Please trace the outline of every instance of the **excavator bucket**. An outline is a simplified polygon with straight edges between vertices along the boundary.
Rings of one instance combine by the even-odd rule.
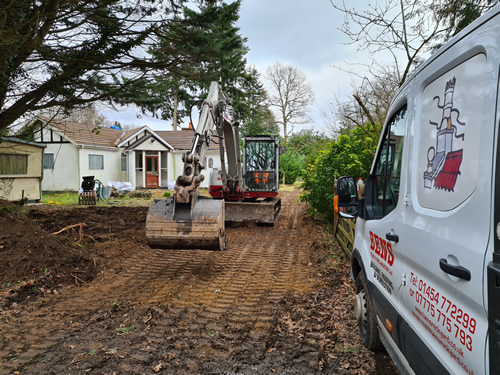
[[[166,199],[155,199],[149,209],[146,220],[146,235],[149,245],[153,248],[178,249],[200,249],[223,250],[227,248],[224,219],[225,202],[222,200],[216,200],[201,196],[196,198],[195,205],[179,203],[175,204],[174,197],[170,197]]]

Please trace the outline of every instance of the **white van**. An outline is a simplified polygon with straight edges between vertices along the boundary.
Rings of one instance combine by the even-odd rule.
[[[351,260],[352,277],[356,282],[355,312],[364,344],[373,350],[385,347],[402,373],[433,374],[500,374],[500,151],[498,146],[500,137],[500,6],[496,6],[452,39],[419,68],[398,92],[393,101],[362,198],[358,200],[354,177],[342,177],[337,183],[339,214],[345,218],[357,217],[355,242]]]

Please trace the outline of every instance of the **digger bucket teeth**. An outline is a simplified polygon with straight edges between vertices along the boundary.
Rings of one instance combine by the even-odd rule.
[[[153,248],[178,249],[201,249],[224,250],[228,247],[225,234],[224,215],[225,205],[223,200],[215,200],[210,198],[199,196],[193,208],[190,204],[177,204],[174,211],[174,198],[170,197],[166,199],[155,199],[149,209],[146,220],[146,235],[149,245]]]

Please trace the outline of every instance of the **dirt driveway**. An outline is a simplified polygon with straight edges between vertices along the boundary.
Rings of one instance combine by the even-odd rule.
[[[375,355],[361,347],[352,310],[353,287],[348,278],[348,269],[340,251],[327,245],[320,224],[307,215],[305,204],[298,203],[296,191],[282,193],[282,215],[274,227],[244,225],[227,228],[229,247],[228,251],[170,250],[151,250],[146,244],[144,229],[147,207],[123,207],[57,208],[44,206],[24,212],[13,206],[4,206],[0,213],[0,374],[234,374],[394,374],[396,369],[386,355]]]

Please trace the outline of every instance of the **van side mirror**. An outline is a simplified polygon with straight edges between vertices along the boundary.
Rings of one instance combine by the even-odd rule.
[[[350,219],[355,219],[358,215],[358,192],[355,178],[351,176],[342,176],[337,181],[336,194],[334,200],[334,207],[335,211],[343,218]]]

